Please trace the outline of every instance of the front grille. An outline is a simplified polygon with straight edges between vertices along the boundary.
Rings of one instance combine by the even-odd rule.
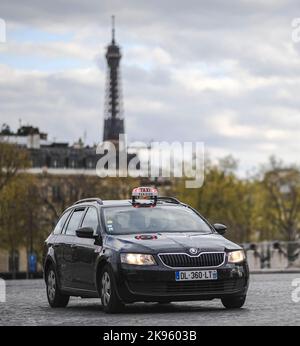
[[[220,266],[224,261],[225,252],[216,252],[214,253],[203,253],[198,256],[190,256],[184,253],[178,254],[160,254],[159,256],[162,262],[166,265],[173,268],[177,268],[198,267],[215,267]]]
[[[178,282],[174,281],[166,282],[129,282],[129,289],[134,293],[139,294],[164,296],[165,295],[172,295],[174,296],[188,294],[194,295],[217,294],[229,293],[233,293],[237,291],[242,290],[245,285],[245,279],[228,279],[226,280],[196,281],[192,281]]]

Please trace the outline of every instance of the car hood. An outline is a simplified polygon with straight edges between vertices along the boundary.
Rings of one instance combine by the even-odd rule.
[[[199,252],[208,251],[217,251],[236,250],[241,249],[241,247],[225,238],[217,233],[207,234],[192,232],[194,233],[177,233],[153,233],[150,235],[156,236],[156,239],[136,239],[137,234],[108,236],[106,241],[108,245],[119,250],[127,252],[131,251],[134,252],[157,253],[164,252],[172,252],[176,251],[181,252],[187,252],[189,248],[197,248]]]

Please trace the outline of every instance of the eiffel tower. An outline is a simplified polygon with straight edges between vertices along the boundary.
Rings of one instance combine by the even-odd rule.
[[[105,55],[107,62],[107,74],[105,96],[104,124],[103,141],[109,141],[118,144],[119,140],[119,135],[125,132],[124,126],[124,122],[122,104],[121,82],[120,79],[120,64],[121,56],[120,47],[116,44],[115,39],[115,29],[114,16],[112,16],[112,40],[110,44],[107,48],[106,55]]]

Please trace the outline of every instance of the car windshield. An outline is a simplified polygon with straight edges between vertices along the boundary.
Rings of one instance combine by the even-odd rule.
[[[169,206],[163,205],[165,206],[157,206],[153,208],[133,208],[132,206],[116,207],[108,207],[104,208],[104,216],[106,229],[109,234],[127,234],[150,233],[184,232],[194,232],[207,234],[212,232],[208,224],[193,211],[185,207]]]

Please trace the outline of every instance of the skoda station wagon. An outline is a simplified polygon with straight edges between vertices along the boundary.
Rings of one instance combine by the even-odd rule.
[[[56,226],[45,242],[43,261],[45,283],[48,301],[51,307],[66,307],[71,296],[78,296],[84,298],[100,298],[105,312],[111,313],[119,311],[126,304],[137,302],[147,302],[168,303],[178,301],[191,301],[220,299],[224,307],[228,309],[241,308],[245,302],[248,286],[249,272],[244,250],[238,245],[223,237],[227,227],[219,223],[212,225],[196,210],[173,197],[159,197],[157,189],[150,187],[141,187],[133,189],[131,198],[127,200],[102,200],[98,198],[89,198],[77,201],[63,212]]]

